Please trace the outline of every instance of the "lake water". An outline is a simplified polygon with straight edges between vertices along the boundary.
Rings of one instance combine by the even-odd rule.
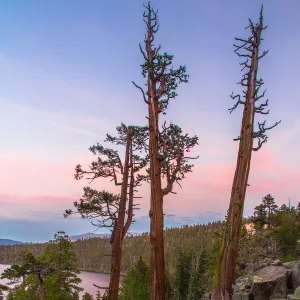
[[[109,275],[105,274],[90,272],[89,272],[84,271],[80,272],[79,276],[82,280],[81,285],[84,289],[84,292],[80,294],[87,292],[95,296],[97,291],[97,288],[93,286],[94,282],[97,286],[108,287],[109,281]],[[0,275],[6,268],[11,267],[8,265],[1,265],[0,263]],[[0,283],[6,284],[6,281],[0,279]],[[103,295],[104,290],[100,290]]]

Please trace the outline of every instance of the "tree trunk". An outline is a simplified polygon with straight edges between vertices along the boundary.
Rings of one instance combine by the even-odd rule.
[[[119,285],[120,279],[120,268],[121,264],[122,246],[117,244],[114,242],[112,246],[112,260],[110,276],[110,280],[108,294],[108,299],[111,300],[118,300]]]
[[[44,285],[43,276],[40,272],[38,275],[39,283],[39,296],[40,300],[44,300]]]
[[[252,35],[247,39],[243,39],[235,38],[240,41],[240,45],[235,45],[235,52],[241,57],[247,58],[244,62],[240,63],[244,69],[248,70],[243,76],[239,84],[244,87],[243,94],[244,101],[241,100],[241,95],[231,96],[233,100],[237,98],[237,102],[231,110],[231,112],[240,104],[244,105],[243,115],[239,141],[239,150],[238,154],[235,174],[232,187],[230,203],[224,236],[216,275],[214,279],[214,288],[212,300],[226,299],[232,296],[233,291],[232,287],[235,281],[235,268],[237,260],[244,204],[250,169],[252,150],[258,151],[267,140],[267,136],[265,132],[277,126],[280,122],[276,122],[273,126],[265,127],[265,122],[258,122],[258,131],[254,131],[254,119],[255,113],[268,114],[270,111],[264,111],[265,107],[268,106],[268,100],[256,107],[255,104],[260,98],[264,97],[265,91],[259,95],[259,89],[264,83],[262,79],[257,80],[258,64],[259,60],[269,52],[264,50],[260,56],[259,49],[261,42],[261,33],[268,27],[263,25],[263,6],[261,6],[259,21],[256,25],[250,20],[250,24],[247,28],[249,27]],[[253,139],[258,137],[258,146],[253,148]],[[268,221],[270,227],[271,224],[270,213]]]
[[[222,296],[226,299],[232,295],[232,286],[234,283],[235,268],[237,259],[239,242],[240,237],[244,203],[250,168],[253,140],[253,120],[254,114],[251,113],[251,105],[245,108],[243,119],[243,124],[241,132],[241,137],[236,169],[232,188],[226,228],[224,235],[224,239],[219,260],[218,277],[218,283],[213,294],[213,300],[218,300],[223,299]]]
[[[127,219],[125,224],[124,224],[122,236],[122,240],[123,240],[128,231],[131,224],[132,223],[134,214],[133,213],[134,206],[133,202],[134,196],[134,186],[135,182],[134,171],[135,162],[133,158],[133,150],[131,145],[130,150],[130,167],[131,165],[130,172],[130,177],[129,190],[129,194],[127,214]]]
[[[237,259],[243,212],[245,198],[248,181],[253,144],[253,133],[255,109],[255,100],[256,76],[258,60],[258,53],[257,49],[254,49],[251,64],[251,70],[248,75],[248,83],[246,103],[245,103],[240,134],[239,150],[238,154],[235,174],[232,187],[226,230],[222,247],[221,252],[217,276],[217,283],[215,283],[215,287],[212,299],[215,300],[231,297],[233,291],[232,286],[235,280],[235,268]]]
[[[163,209],[162,205],[163,199],[158,193],[152,198],[151,196],[151,211],[150,216],[151,220],[150,229],[151,255],[151,300],[164,300],[165,296],[164,275],[165,266],[164,255],[164,250],[163,227]]]
[[[243,114],[242,125],[240,136],[239,150],[235,175],[233,183],[230,202],[232,203],[229,222],[229,235],[228,246],[225,269],[225,273],[226,283],[225,287],[230,296],[232,293],[232,286],[235,280],[235,268],[237,259],[239,242],[240,237],[244,204],[249,175],[253,144],[253,134],[255,110],[255,102],[256,78],[258,66],[258,49],[254,47],[251,64],[251,69],[248,75],[248,81],[247,96]]]
[[[234,274],[238,253],[238,249],[240,236],[244,204],[249,173],[252,149],[252,126],[251,129],[251,136],[245,139],[245,144],[241,148],[243,147],[244,151],[239,151],[239,161],[236,174],[233,185],[232,192],[231,200],[233,205],[232,206],[230,218],[229,222],[229,235],[228,246],[225,269],[226,286],[225,287],[227,292],[232,296],[232,286],[234,283],[235,278]]]
[[[157,102],[154,97],[155,93],[155,87],[149,78],[148,81],[148,87],[150,91],[149,103],[149,116],[150,138],[149,144],[150,164],[151,193],[150,210],[149,214],[150,218],[150,232],[151,254],[151,293],[150,300],[165,300],[165,290],[164,281],[165,273],[164,246],[163,228],[164,230],[163,203],[163,195],[161,185],[161,174],[160,163],[158,159],[159,152],[158,149],[158,137],[159,133],[158,122],[158,109]]]
[[[126,209],[127,194],[129,173],[129,167],[130,152],[132,145],[131,138],[132,140],[132,129],[128,128],[127,140],[126,147],[124,168],[123,175],[121,191],[119,207],[117,223],[112,242],[112,263],[111,267],[110,280],[108,292],[108,300],[118,300],[119,287],[120,279],[121,261],[122,255],[123,229],[125,219]]]

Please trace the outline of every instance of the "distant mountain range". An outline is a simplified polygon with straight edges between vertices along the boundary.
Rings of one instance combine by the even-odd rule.
[[[90,238],[109,238],[110,236],[110,234],[102,234],[88,233],[84,233],[86,234],[82,234],[70,236],[71,241],[82,240]],[[0,246],[11,245],[23,244],[26,242],[17,241],[9,239],[0,239]],[[141,234],[139,233],[130,233],[126,235],[129,236],[137,236]]]
[[[109,238],[110,236],[110,234],[100,234],[90,233],[87,233],[83,234],[70,236],[70,239],[73,241],[84,239],[93,238]],[[139,233],[130,233],[126,235],[129,236],[137,236],[141,234]]]
[[[23,244],[23,242],[19,241],[17,241],[9,239],[0,239],[0,245],[12,245]]]
[[[74,241],[82,239],[95,238],[95,237],[102,238],[109,238],[110,236],[110,234],[102,234],[88,233],[84,233],[86,234],[82,234],[70,236],[70,238],[73,242]]]

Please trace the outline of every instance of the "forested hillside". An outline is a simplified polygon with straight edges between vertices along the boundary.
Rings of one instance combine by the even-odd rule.
[[[185,226],[178,228],[169,228],[165,230],[165,249],[166,265],[170,272],[174,270],[180,250],[187,251],[192,251],[199,255],[204,247],[207,251],[211,251],[215,233],[221,226],[221,222],[215,222],[201,225]],[[103,238],[92,238],[84,240],[79,240],[74,242],[80,269],[85,270],[109,273],[110,267],[110,248],[109,239]],[[150,260],[149,237],[148,232],[141,235],[133,237],[126,237],[124,241],[122,271],[122,273],[126,273],[134,263],[138,260],[141,255],[148,261]],[[21,245],[0,246],[0,264],[13,264],[20,263],[19,255],[23,250],[28,250],[35,255],[40,255],[44,250],[47,244],[25,244]]]

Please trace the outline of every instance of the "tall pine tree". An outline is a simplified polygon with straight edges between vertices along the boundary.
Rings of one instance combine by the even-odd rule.
[[[275,211],[278,207],[276,203],[275,202],[274,197],[273,197],[269,194],[262,199],[262,203],[265,207],[267,211],[268,227],[270,230],[272,226],[272,216],[274,215]]]
[[[203,249],[199,258],[195,259],[196,263],[194,269],[193,267],[189,286],[189,291],[188,295],[187,300],[199,300],[204,294],[206,290],[207,285],[206,274],[208,267],[208,263],[209,261],[207,252]]]
[[[175,274],[175,299],[178,300],[186,300],[188,295],[189,289],[189,284],[191,276],[192,259],[192,255],[190,253],[180,252],[177,262]]]
[[[141,256],[136,263],[127,274],[123,281],[122,286],[120,290],[120,295],[119,300],[138,300],[142,299],[146,300],[150,299],[150,268],[143,260]]]

